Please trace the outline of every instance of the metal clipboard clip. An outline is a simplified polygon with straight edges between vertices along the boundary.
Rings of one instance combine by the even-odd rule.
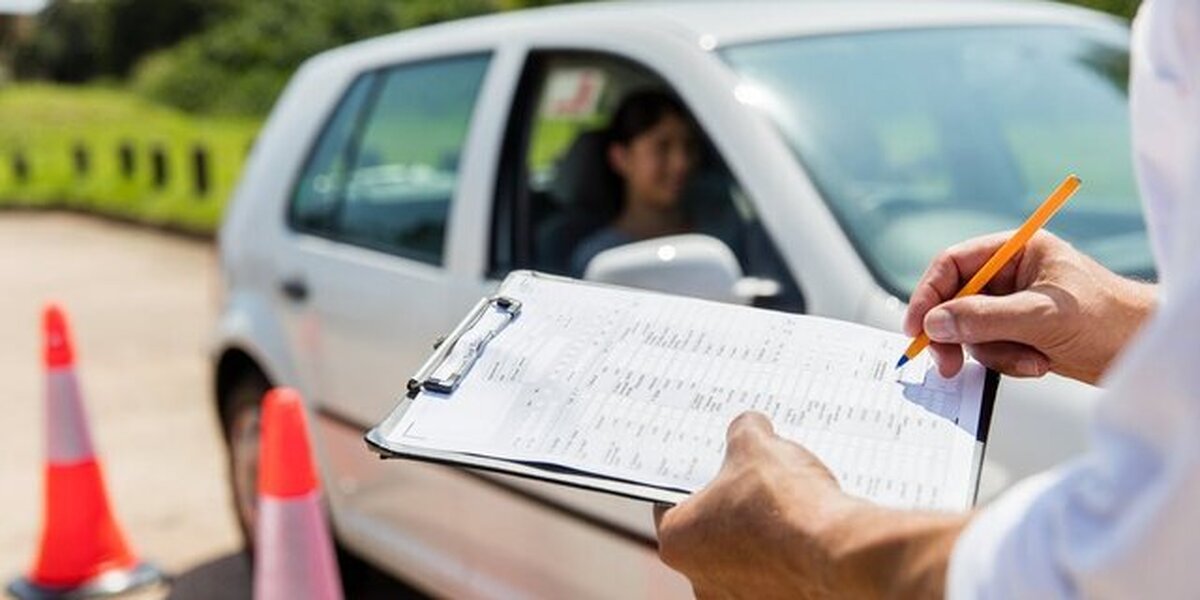
[[[444,339],[435,346],[435,351],[407,383],[408,397],[413,398],[423,389],[428,391],[448,394],[454,391],[482,353],[488,342],[520,314],[521,302],[512,298],[498,295],[481,299],[462,322]],[[498,325],[482,332],[474,332],[476,326],[492,311],[497,311],[506,318]]]

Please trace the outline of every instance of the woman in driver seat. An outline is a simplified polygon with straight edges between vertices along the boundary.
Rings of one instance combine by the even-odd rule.
[[[628,243],[664,236],[692,232],[692,224],[683,207],[681,196],[697,163],[697,136],[691,117],[677,97],[659,91],[646,91],[633,94],[624,99],[615,113],[606,132],[606,159],[613,176],[622,184],[621,211],[612,222],[583,239],[576,247],[571,256],[570,271],[573,276],[582,277],[591,259],[605,250]]]

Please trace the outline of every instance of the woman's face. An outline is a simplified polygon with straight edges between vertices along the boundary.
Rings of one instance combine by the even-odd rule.
[[[614,169],[625,182],[628,201],[646,204],[653,208],[669,209],[678,205],[679,197],[696,163],[696,151],[694,135],[689,124],[681,116],[668,113],[651,128],[632,138],[628,144],[611,144],[609,157]]]

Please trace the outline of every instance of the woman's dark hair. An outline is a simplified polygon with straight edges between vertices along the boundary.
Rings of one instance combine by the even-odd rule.
[[[674,115],[691,124],[691,118],[681,101],[672,94],[653,90],[633,93],[622,100],[607,129],[607,142],[628,145],[632,139],[655,127],[665,116]]]

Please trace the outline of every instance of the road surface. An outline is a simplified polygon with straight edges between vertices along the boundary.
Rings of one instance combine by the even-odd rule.
[[[4,490],[0,521],[0,575],[6,580],[28,568],[35,552],[40,526],[43,428],[40,312],[45,301],[58,301],[67,311],[75,338],[77,367],[93,437],[105,469],[112,504],[132,544],[140,553],[177,577],[176,597],[249,597],[249,571],[239,554],[240,542],[224,481],[225,467],[217,420],[212,409],[205,346],[214,319],[212,245],[75,215],[52,213],[1,212],[0,217],[0,331],[0,395],[5,410],[0,422],[0,489]]]
[[[215,316],[215,262],[212,244],[77,215],[57,213],[0,212],[0,400],[0,576],[4,583],[30,568],[40,528],[43,427],[40,314],[44,302],[55,299],[67,310],[75,336],[77,364],[95,444],[102,459],[113,506],[135,549],[174,576],[171,598],[249,598],[251,584],[225,481],[226,468],[218,421],[212,406],[206,346]],[[392,595],[402,590],[372,571],[369,595]]]

